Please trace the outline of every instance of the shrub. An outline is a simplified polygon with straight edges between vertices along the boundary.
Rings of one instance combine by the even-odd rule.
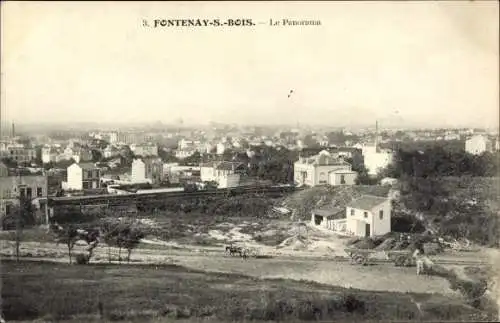
[[[76,263],[80,265],[84,264],[88,264],[89,263],[89,259],[88,255],[82,254],[77,254],[76,257]]]

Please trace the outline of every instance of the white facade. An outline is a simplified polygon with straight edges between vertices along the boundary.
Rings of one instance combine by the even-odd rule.
[[[348,234],[362,237],[367,236],[372,236],[383,235],[391,231],[391,203],[388,198],[362,197],[361,198],[350,203],[346,208],[346,217],[347,221],[346,230]],[[365,198],[375,199],[380,201],[380,203],[371,203],[375,206],[362,207],[358,206],[357,201],[361,199],[367,199]]]
[[[112,144],[114,144],[118,142],[118,133],[116,132],[111,132],[108,134],[109,138],[109,142]]]
[[[315,186],[320,185],[353,185],[357,176],[356,172],[352,171],[350,164],[332,155],[325,151],[321,151],[319,155],[308,158],[300,158],[299,161],[294,163],[294,180],[296,184],[301,185]]]
[[[179,159],[184,159],[193,155],[197,151],[193,150],[176,150],[175,155],[176,158]]]
[[[67,168],[67,181],[66,185],[67,189],[72,190],[81,190],[83,189],[82,184],[82,170],[79,165],[75,163],[73,164]]]
[[[146,168],[145,163],[140,159],[134,159],[132,163],[131,170],[131,181],[134,183],[141,183],[150,182],[148,181],[147,181],[145,176]]]
[[[130,147],[131,150],[135,155],[140,156],[146,157],[147,156],[157,156],[158,154],[158,147],[155,145],[145,144],[147,145],[138,145],[132,144]]]
[[[67,177],[66,188],[72,190],[96,189],[101,187],[101,176],[100,169],[96,167],[89,163],[83,163],[81,164],[75,163],[67,168]]]
[[[364,159],[364,165],[368,170],[368,174],[373,176],[377,175],[379,171],[383,169],[392,163],[393,157],[392,152],[388,151],[381,151],[377,150],[375,146],[365,146],[362,148],[362,152]]]
[[[240,182],[240,175],[238,174],[227,174],[229,175],[220,176],[217,178],[218,188],[227,188],[238,187]]]
[[[145,159],[134,159],[132,163],[131,176],[131,181],[134,183],[146,183],[156,184],[161,182],[163,178],[163,164],[160,159],[151,159],[147,158]]]
[[[219,155],[225,154],[224,153],[226,149],[226,145],[223,143],[218,143],[216,146],[216,153]]]
[[[86,149],[74,149],[72,157],[75,162],[79,163],[92,160],[92,154],[90,150]]]
[[[44,147],[42,150],[41,154],[42,162],[45,163],[56,162],[56,158],[58,154],[56,150],[54,148],[50,148]]]
[[[479,155],[485,152],[489,152],[491,151],[493,146],[491,140],[490,140],[485,136],[480,135],[476,135],[465,141],[465,151],[471,154]]]
[[[226,188],[235,187],[239,186],[240,182],[240,174],[237,173],[236,170],[237,165],[233,163],[227,162],[219,162],[221,163],[204,164],[200,166],[200,178],[202,182],[206,182],[213,181],[218,183],[218,188]]]
[[[329,173],[329,182],[328,184],[332,186],[347,185],[355,185],[355,183],[357,176],[357,172],[352,171],[348,170],[335,170]]]

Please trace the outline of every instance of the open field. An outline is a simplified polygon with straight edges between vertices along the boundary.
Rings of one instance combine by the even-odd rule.
[[[65,264],[14,262],[3,260],[2,265],[2,290],[4,315],[7,320],[44,318],[48,321],[64,319],[75,319],[92,321],[102,317],[109,321],[132,320],[143,321],[208,317],[218,321],[245,320],[300,320],[305,321],[321,319],[346,321],[359,320],[481,320],[492,319],[494,314],[490,315],[462,304],[458,297],[427,293],[401,293],[365,291],[309,282],[280,279],[261,279],[235,274],[208,273],[173,265],[104,265],[73,266]]]

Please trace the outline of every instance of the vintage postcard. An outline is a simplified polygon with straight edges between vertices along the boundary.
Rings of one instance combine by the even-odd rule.
[[[499,3],[495,1],[428,1],[153,2],[3,1],[1,7],[0,212],[1,322],[221,322],[498,321],[500,207],[499,66]]]

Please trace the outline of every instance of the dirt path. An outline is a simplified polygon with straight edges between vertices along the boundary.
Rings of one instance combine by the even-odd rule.
[[[212,248],[182,249],[136,249],[132,254],[132,263],[172,263],[194,269],[210,272],[238,273],[261,278],[284,278],[298,280],[309,280],[332,285],[379,291],[389,291],[452,294],[457,294],[450,290],[447,280],[438,277],[416,276],[414,268],[408,268],[396,267],[392,264],[384,263],[378,263],[371,266],[360,266],[350,265],[346,259],[332,259],[332,255],[328,257],[312,253],[294,256],[288,254],[275,256],[267,259],[260,259],[252,258],[245,260],[238,257],[226,257],[220,248]],[[62,262],[68,262],[67,249],[64,245],[58,245],[51,243],[44,243],[24,242],[21,247],[22,254],[30,253],[29,259],[48,260]],[[108,263],[108,248],[100,246],[96,250],[92,262]],[[13,243],[2,241],[2,256],[13,255]],[[84,250],[84,246],[79,246],[72,252],[75,254]],[[111,247],[112,255],[117,259],[118,250]],[[123,257],[126,252],[122,252]]]

